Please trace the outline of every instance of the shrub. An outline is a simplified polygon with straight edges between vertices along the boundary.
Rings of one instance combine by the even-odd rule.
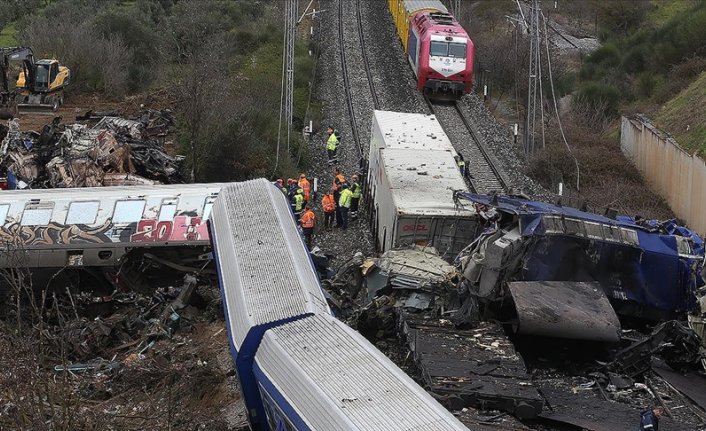
[[[620,51],[617,45],[612,42],[608,42],[598,49],[592,53],[592,55],[588,57],[586,61],[587,63],[600,64],[606,66],[615,66],[620,64],[621,60]]]
[[[640,73],[635,81],[635,90],[636,94],[643,98],[650,98],[657,89],[662,86],[663,82],[662,77],[653,73],[649,72]]]
[[[645,54],[644,50],[642,46],[638,45],[629,49],[622,59],[621,64],[622,70],[629,74],[642,72],[645,68]]]
[[[619,111],[620,92],[614,86],[598,82],[589,82],[580,86],[573,103],[581,109],[586,109],[597,112],[607,119],[611,119],[616,117]]]

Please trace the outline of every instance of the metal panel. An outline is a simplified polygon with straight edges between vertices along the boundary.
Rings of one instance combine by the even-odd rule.
[[[393,149],[389,148],[382,150],[381,158],[386,175],[389,181],[396,207],[398,212],[407,215],[427,215],[472,216],[473,212],[467,209],[459,209],[454,202],[453,195],[454,190],[466,191],[467,187],[452,156],[448,152],[444,151],[405,149]]]
[[[526,282],[508,282],[509,290],[514,300],[519,322],[517,331],[522,333],[561,338],[617,342],[620,336],[620,324],[615,313],[599,283],[556,281],[546,281]]]
[[[384,148],[401,148],[421,150],[447,151],[455,155],[456,153],[450,141],[439,122],[434,115],[375,110],[373,115],[371,152]]]
[[[706,163],[696,154],[692,155],[685,151],[672,139],[657,129],[645,117],[631,118],[623,117],[621,129],[621,150],[637,167],[650,184],[668,203],[677,216],[685,220],[691,228],[701,235],[706,235],[706,218],[702,216],[706,210]]]
[[[259,179],[230,185],[222,189],[213,208],[211,225],[224,297],[229,314],[226,318],[229,322],[235,347],[239,349],[248,332],[254,327],[311,313],[330,313],[308,253],[297,230],[289,205],[284,195],[267,180]]]
[[[315,430],[463,430],[467,429],[451,414],[362,336],[330,315],[316,315],[281,326],[266,333],[256,355],[256,363],[267,379],[276,384],[277,389],[287,404]]]

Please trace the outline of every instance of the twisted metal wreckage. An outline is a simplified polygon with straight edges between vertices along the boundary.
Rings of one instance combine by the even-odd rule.
[[[384,339],[401,335],[426,386],[449,408],[456,409],[469,405],[505,411],[520,419],[540,417],[584,426],[593,430],[620,429],[629,409],[618,411],[605,425],[572,408],[588,401],[585,396],[563,402],[566,388],[538,385],[502,326],[522,335],[600,342],[610,351],[606,363],[589,366],[586,375],[594,375],[588,383],[601,390],[602,397],[590,401],[603,408],[629,390],[638,402],[650,403],[647,393],[639,395],[632,385],[653,371],[686,394],[704,387],[696,373],[701,359],[706,363],[702,340],[705,308],[703,276],[704,242],[696,233],[672,221],[656,222],[618,216],[610,217],[521,198],[457,193],[458,205],[474,205],[478,226],[476,239],[450,265],[430,246],[392,249],[375,260],[356,255],[325,283],[333,308],[369,338]],[[661,322],[651,333],[641,334],[624,329],[625,321],[636,320],[650,324]],[[552,410],[542,407],[552,393]],[[706,400],[693,398],[696,404],[706,409]],[[676,320],[685,321],[688,316],[690,328]],[[666,360],[667,368],[658,364]]]
[[[164,183],[182,183],[181,168],[184,157],[167,155],[159,138],[167,135],[175,126],[174,118],[169,111],[146,110],[139,118],[133,120],[121,118],[108,114],[94,114],[90,112],[77,119],[98,121],[92,126],[84,124],[61,124],[61,117],[56,117],[39,132],[21,132],[17,119],[9,120],[6,126],[0,124],[0,176],[6,178],[3,182],[4,188],[14,189],[32,188],[89,187],[123,185],[144,185]]]

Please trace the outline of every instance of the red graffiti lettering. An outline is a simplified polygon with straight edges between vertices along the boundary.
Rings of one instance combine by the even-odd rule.
[[[174,227],[170,239],[173,241],[187,241],[208,240],[209,237],[206,223],[200,217],[180,216],[176,216],[174,222]]]
[[[165,221],[157,222],[156,220],[144,219],[138,222],[137,227],[137,231],[131,235],[131,242],[165,242],[169,240],[171,236],[173,228],[173,223],[170,221]]]

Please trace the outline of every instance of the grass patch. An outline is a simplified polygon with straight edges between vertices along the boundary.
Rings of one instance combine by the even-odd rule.
[[[17,41],[16,37],[17,35],[17,31],[15,23],[13,22],[4,27],[0,33],[0,47],[8,47],[17,46]]]
[[[648,25],[654,28],[657,28],[662,26],[677,15],[687,10],[697,4],[699,0],[651,0],[651,7],[648,13],[647,20]]]
[[[692,152],[697,151],[702,158],[706,158],[706,72],[702,72],[699,77],[675,97],[667,102],[659,111],[655,117],[655,121],[658,127],[672,134],[679,144],[688,151]]]

